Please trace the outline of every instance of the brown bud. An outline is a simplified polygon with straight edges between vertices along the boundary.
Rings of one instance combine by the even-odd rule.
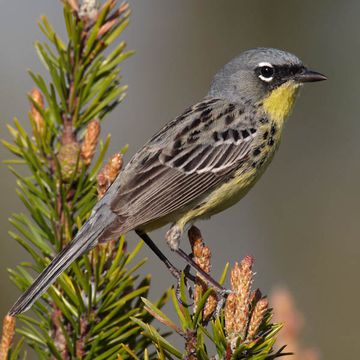
[[[225,326],[226,333],[228,338],[232,338],[235,332],[235,316],[237,305],[237,296],[235,293],[231,293],[227,297],[224,310]]]
[[[84,162],[87,166],[90,165],[95,153],[97,145],[100,132],[100,122],[97,120],[92,120],[87,126],[86,132],[81,147],[81,155],[84,161]]]
[[[192,252],[194,256],[194,260],[201,268],[203,270],[208,273],[210,272],[210,268],[211,252],[209,248],[205,245],[200,231],[197,227],[193,226],[188,231],[189,240],[192,248]]]
[[[8,315],[7,314],[4,318],[3,323],[2,336],[1,340],[0,353],[0,360],[6,360],[8,357],[8,352],[12,345],[15,330],[15,326],[16,318],[12,316]]]
[[[31,91],[30,96],[33,101],[30,106],[30,111],[32,118],[34,122],[33,127],[33,131],[34,135],[39,134],[39,135],[43,134],[45,128],[45,124],[44,120],[42,116],[35,106],[33,102],[34,102],[42,109],[44,109],[44,101],[43,96],[40,91],[36,88],[35,88]]]
[[[267,298],[261,298],[256,304],[252,313],[251,318],[249,324],[246,340],[251,341],[255,340],[257,336],[260,327],[264,319],[266,313],[268,309],[269,303]]]
[[[251,287],[253,279],[252,264],[253,266],[253,258],[247,255],[239,264],[236,262],[231,272],[231,287],[233,292],[234,293],[228,296],[225,306],[225,322],[228,340],[230,341],[232,347],[234,347],[238,338],[245,340],[247,330],[250,319],[250,311],[252,299],[254,299],[254,295],[251,294]]]
[[[253,275],[252,270],[253,262],[253,258],[250,256],[245,256],[243,260],[239,263],[241,264],[236,263],[231,273],[231,287],[234,292],[239,294],[243,294],[243,297],[250,297],[250,289],[252,281]]]
[[[302,330],[305,324],[305,320],[303,315],[299,310],[296,305],[294,297],[288,289],[279,288],[274,290],[270,298],[271,305],[272,305],[274,314],[273,321],[276,323],[282,323],[284,328],[278,333],[278,338],[274,347],[276,349],[280,348],[280,344],[286,344],[286,350],[295,354],[292,357],[293,360],[320,360],[320,355],[316,349],[305,347],[301,341],[302,335]]]
[[[71,180],[73,177],[75,172],[80,173],[81,169],[82,161],[80,155],[80,146],[77,142],[73,141],[73,142],[66,143],[61,145],[59,152],[57,156],[59,162],[61,167],[61,172],[62,178],[65,182]]]
[[[102,169],[99,173],[97,177],[97,185],[98,199],[102,198],[119,173],[122,167],[123,161],[121,153],[116,153],[111,157],[106,165]],[[116,248],[116,241],[113,239],[105,243],[100,245],[107,255],[109,257],[115,254]],[[96,251],[97,247],[92,251]]]
[[[188,234],[190,243],[192,248],[192,252],[194,257],[194,261],[199,265],[199,267],[207,273],[210,273],[211,265],[211,252],[209,247],[205,246],[202,236],[199,229],[194,226],[192,226],[189,230]],[[207,291],[207,285],[198,275],[195,282],[194,297],[194,308],[196,312],[196,307],[200,300],[202,295]],[[216,308],[217,304],[217,297],[215,293],[212,293],[208,298],[204,307],[203,312],[203,319],[206,320],[212,315]]]
[[[210,319],[210,318],[214,313],[217,307],[218,301],[217,295],[213,292],[209,295],[209,296],[206,302],[203,312],[203,319],[206,320]]]
[[[301,336],[301,331],[304,325],[304,318],[297,308],[294,297],[293,296],[288,289],[282,288],[278,288],[273,291],[271,297],[271,303],[274,310],[274,321],[280,323],[284,323],[284,326],[281,332],[281,336],[285,336],[289,338],[297,338]]]
[[[102,169],[98,175],[97,179],[98,183],[97,189],[98,193],[98,199],[102,198],[105,193],[110,186],[116,178],[120,171],[123,163],[122,155],[119,153],[117,153],[111,157],[106,165]]]

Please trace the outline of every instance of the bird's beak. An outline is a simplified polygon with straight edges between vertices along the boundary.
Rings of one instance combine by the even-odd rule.
[[[304,68],[305,69],[301,72],[295,75],[295,81],[300,82],[298,83],[315,82],[320,81],[327,80],[327,77],[324,75],[318,72],[314,71]]]

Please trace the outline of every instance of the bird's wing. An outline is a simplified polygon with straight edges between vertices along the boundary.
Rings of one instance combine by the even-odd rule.
[[[249,121],[245,119],[244,108],[237,104],[233,104],[221,99],[208,99],[191,108],[160,131],[135,155],[126,168],[123,175],[119,191],[111,200],[111,207],[113,211],[126,220],[128,224],[127,228],[133,228],[173,212],[190,203],[223,181],[246,160],[257,130],[251,126]]]

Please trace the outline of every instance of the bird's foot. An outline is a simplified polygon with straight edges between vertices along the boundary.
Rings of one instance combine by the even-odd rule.
[[[228,295],[232,293],[232,290],[226,289],[225,289],[222,291],[216,292],[217,296],[217,303],[216,308],[213,314],[212,313],[212,318],[215,319],[219,317],[221,313],[222,308],[223,308],[226,301]]]

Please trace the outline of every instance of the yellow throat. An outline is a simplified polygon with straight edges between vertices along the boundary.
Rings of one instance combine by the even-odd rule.
[[[263,105],[264,111],[269,115],[270,119],[282,125],[287,116],[289,115],[293,108],[300,85],[292,81],[288,81],[272,91],[263,101]]]

